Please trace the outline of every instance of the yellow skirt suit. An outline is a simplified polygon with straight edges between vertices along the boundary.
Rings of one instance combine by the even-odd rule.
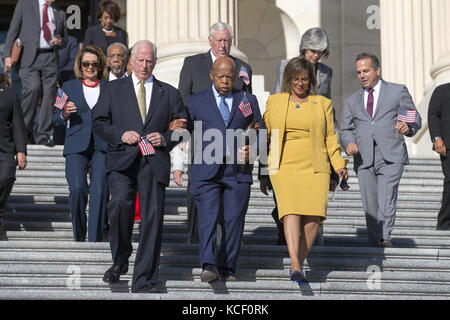
[[[300,104],[290,101],[288,92],[269,96],[264,116],[264,120],[270,141],[268,168],[270,180],[276,197],[280,221],[287,214],[319,216],[323,222],[326,218],[330,177],[330,161],[335,171],[344,168],[348,162],[341,157],[337,135],[334,130],[331,100],[319,95],[309,96],[307,101]]]

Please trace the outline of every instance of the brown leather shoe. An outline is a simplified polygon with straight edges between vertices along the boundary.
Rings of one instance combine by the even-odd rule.
[[[202,272],[201,275],[201,281],[210,283],[216,281],[220,279],[219,271],[215,265],[208,265],[204,267]]]
[[[393,246],[390,240],[382,240],[379,242],[379,246],[385,248],[392,248]]]

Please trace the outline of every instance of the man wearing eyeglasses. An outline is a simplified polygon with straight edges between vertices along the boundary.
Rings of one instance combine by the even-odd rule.
[[[126,77],[125,68],[125,57],[126,59],[128,49],[123,43],[117,42],[110,45],[107,50],[107,64],[109,71],[108,81],[111,81],[122,78]]]
[[[22,107],[26,129],[30,140],[35,143],[50,146],[54,144],[52,123],[53,105],[56,94],[56,85],[58,73],[57,56],[56,49],[64,47],[67,41],[68,33],[66,25],[66,15],[64,11],[54,7],[54,0],[19,0],[16,6],[5,43],[5,71],[9,72],[12,67],[11,55],[15,40],[19,37],[23,45],[20,58],[18,62],[19,74],[22,85]],[[42,94],[37,131],[33,136],[34,120],[39,99]]]
[[[218,22],[210,27],[208,40],[210,47],[209,51],[205,53],[186,57],[180,75],[179,84],[178,89],[185,104],[190,95],[209,89],[213,83],[210,77],[210,71],[212,70],[213,64],[218,57],[229,57],[234,61],[236,68],[234,86],[234,90],[252,93],[252,71],[251,66],[239,59],[230,55],[233,36],[232,29],[229,24],[222,22]],[[197,221],[197,215],[193,201],[188,191],[188,242],[198,242]],[[175,148],[173,153],[174,163],[184,158],[182,152],[179,148]]]

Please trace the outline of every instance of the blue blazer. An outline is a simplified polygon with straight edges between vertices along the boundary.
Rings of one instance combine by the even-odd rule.
[[[107,143],[92,131],[92,117],[93,109],[90,109],[84,97],[81,80],[70,80],[72,81],[65,82],[62,88],[69,98],[77,107],[77,112],[69,117],[70,121],[70,125],[66,133],[63,155],[84,152],[89,147],[92,138],[94,142],[102,151],[106,152],[107,148]],[[61,116],[62,110],[55,108],[53,115],[53,122],[54,126],[67,126],[67,121],[63,120]],[[100,91],[101,93],[105,84],[102,80],[100,83]]]
[[[246,96],[250,103],[254,114],[245,118],[238,108],[238,106],[244,97],[244,91],[233,91],[233,103],[230,115],[228,126],[226,127],[216,102],[212,88],[209,89],[189,96],[187,100],[187,107],[189,115],[191,121],[201,121],[202,125],[201,134],[194,129],[193,135],[194,139],[192,165],[190,177],[190,181],[205,181],[213,179],[216,175],[221,167],[221,163],[208,164],[201,156],[201,163],[196,163],[199,157],[203,152],[212,142],[210,141],[203,141],[203,136],[206,131],[212,129],[219,130],[223,139],[223,146],[222,155],[226,156],[226,130],[233,129],[233,130],[240,129],[245,130],[253,120],[259,123],[262,129],[262,119],[257,99],[254,95],[246,92]],[[233,166],[237,181],[252,183],[252,167],[248,166],[247,170],[243,173],[238,171],[237,162],[237,138],[234,138],[234,159]],[[215,152],[211,152],[212,156],[215,157]],[[206,154],[210,153],[208,150]]]

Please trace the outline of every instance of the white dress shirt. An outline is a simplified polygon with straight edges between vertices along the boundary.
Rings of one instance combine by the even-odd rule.
[[[51,34],[50,41],[47,42],[44,38],[44,33],[42,29],[43,14],[44,6],[46,2],[45,0],[38,0],[39,2],[40,24],[41,28],[40,33],[40,43],[39,48],[43,49],[47,49],[51,48],[50,42],[54,35],[54,30],[56,27],[53,10],[51,4],[48,5],[47,10],[49,23],[50,27],[49,27]]]
[[[145,81],[144,85],[146,92],[146,114],[148,114],[149,107],[151,102],[152,91],[153,87],[153,78],[154,80],[153,74],[149,79]],[[136,98],[138,98],[140,84],[140,80],[136,77],[134,73],[132,73],[132,79],[136,95]]]
[[[373,92],[374,99],[373,110],[373,115],[375,115],[376,110],[380,92],[382,80],[380,79],[377,84],[373,87],[374,91]],[[364,90],[364,105],[367,111],[367,105],[369,93],[369,90],[365,89]]]
[[[119,78],[116,77],[116,75],[114,75],[110,70],[109,74],[108,81],[113,81],[119,79],[121,79],[127,77],[127,74],[125,73]]]
[[[98,100],[100,92],[100,85],[94,88],[88,87],[84,85],[83,86],[83,91],[84,97],[87,103],[91,110],[94,106],[95,106]]]

